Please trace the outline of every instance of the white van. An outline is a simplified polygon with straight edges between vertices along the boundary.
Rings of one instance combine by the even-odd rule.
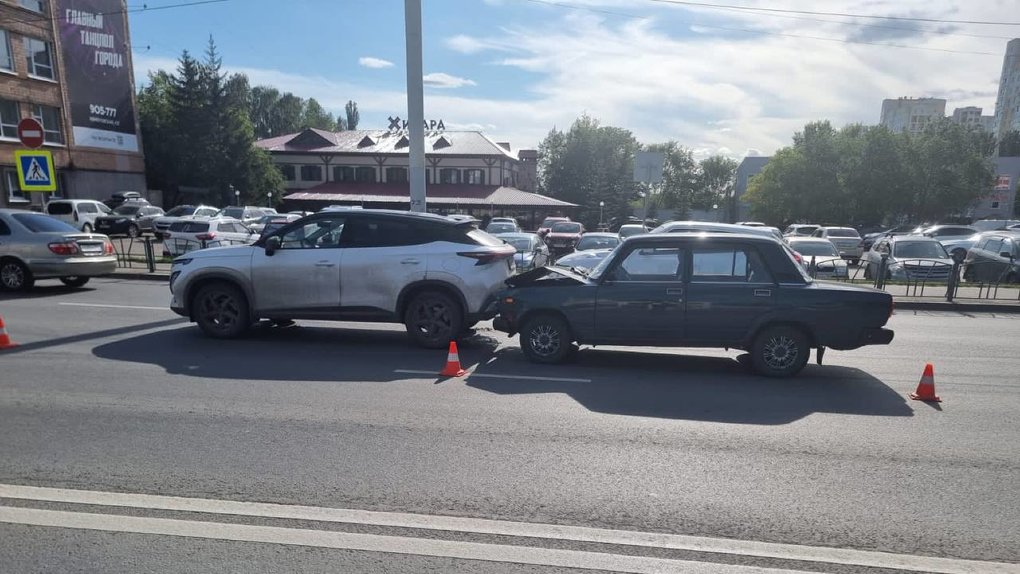
[[[972,223],[970,226],[982,232],[989,231],[1000,230],[1005,229],[1014,225],[1020,224],[1020,221],[1016,220],[980,220]]]
[[[84,199],[54,199],[46,204],[45,213],[85,232],[93,232],[95,225],[95,219],[102,215],[111,213],[111,209],[100,201]]]

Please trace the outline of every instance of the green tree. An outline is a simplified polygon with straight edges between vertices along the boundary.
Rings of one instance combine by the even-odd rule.
[[[332,115],[328,112],[313,98],[309,98],[304,105],[302,125],[302,129],[309,128],[315,128],[330,131],[336,131],[336,123]]]
[[[539,147],[540,189],[542,193],[580,205],[577,217],[591,228],[599,223],[600,212],[604,222],[630,215],[630,201],[636,198],[638,188],[632,180],[634,151],[639,147],[630,131],[620,128],[600,125],[597,120],[588,116],[582,116],[575,121],[567,133],[553,129]],[[600,201],[606,205],[600,210]]]
[[[658,207],[672,209],[677,218],[686,219],[691,209],[700,206],[703,199],[700,195],[700,173],[698,163],[694,158],[692,151],[674,141],[660,144],[652,144],[646,147],[648,151],[664,153],[663,172],[663,178],[659,188],[659,192],[653,203]]]
[[[714,205],[718,205],[727,211],[732,220],[736,211],[736,200],[733,194],[735,179],[735,174],[738,164],[734,159],[725,156],[715,155],[701,161],[699,165],[699,186],[704,208]]]
[[[300,131],[304,110],[304,103],[302,99],[288,92],[284,94],[280,97],[272,108],[269,120],[269,125],[270,133],[274,136],[286,135]]]
[[[249,116],[257,139],[262,139],[273,136],[272,128],[274,124],[273,114],[281,95],[277,89],[266,86],[257,86],[251,89],[248,99]]]
[[[999,143],[999,157],[1015,157],[1020,156],[1020,131],[1012,130],[1005,134]]]
[[[345,129],[352,130],[356,130],[360,120],[360,116],[357,104],[354,100],[349,100],[345,107],[346,119]]]

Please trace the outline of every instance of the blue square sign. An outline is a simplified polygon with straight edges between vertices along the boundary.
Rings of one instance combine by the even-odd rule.
[[[26,192],[56,192],[56,183],[54,167],[51,152],[44,150],[15,150],[15,156],[21,191]]]

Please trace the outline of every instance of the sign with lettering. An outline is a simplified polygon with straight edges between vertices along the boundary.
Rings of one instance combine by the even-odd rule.
[[[408,126],[408,120],[402,120],[399,116],[395,117],[391,116],[387,118],[389,122],[388,131],[392,133],[396,133],[406,131]],[[424,131],[445,131],[445,126],[443,120],[424,120]]]
[[[994,189],[997,191],[1008,191],[1010,188],[1011,179],[1009,175],[1003,175],[1001,174],[997,176],[996,183]]]
[[[127,37],[127,23],[124,0],[57,0],[57,10],[55,14],[59,27],[66,81],[70,103],[70,117],[74,142],[79,146],[131,151],[139,151],[133,99],[132,72],[129,65]]]

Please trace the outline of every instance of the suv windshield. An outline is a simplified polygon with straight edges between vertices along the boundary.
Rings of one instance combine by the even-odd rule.
[[[486,232],[491,233],[509,233],[517,231],[516,225],[512,223],[504,222],[494,222],[496,223],[491,223],[486,227]]]
[[[169,211],[165,213],[166,216],[179,217],[192,215],[196,210],[197,208],[193,206],[182,205],[173,208]]]
[[[829,237],[852,238],[856,238],[860,237],[857,231],[851,228],[831,228],[827,230],[827,234]]]
[[[140,205],[130,204],[124,204],[120,206],[113,210],[113,213],[119,215],[134,215],[138,213],[144,206]]]
[[[578,250],[603,249],[616,247],[620,243],[620,239],[615,236],[583,236],[575,248]]]
[[[948,259],[949,257],[942,245],[936,241],[913,241],[909,242],[897,242],[894,244],[893,255],[898,258],[929,258]]]
[[[47,207],[47,213],[54,215],[64,215],[72,213],[72,205],[68,202],[52,202]]]
[[[811,242],[791,242],[790,246],[797,252],[805,256],[834,256],[838,257],[839,253],[831,243]]]
[[[506,239],[506,243],[514,247],[518,253],[524,253],[532,251],[532,240],[529,238],[512,238],[510,239]]]
[[[218,217],[225,217],[237,219],[242,219],[242,217],[245,213],[245,209],[242,207],[228,207],[219,211],[217,214]]]
[[[548,218],[550,219],[545,219],[542,223],[540,227],[545,228],[550,228],[555,224],[560,221],[562,221],[562,219],[554,219]]]
[[[581,230],[581,226],[579,223],[569,222],[560,222],[554,224],[551,229],[551,232],[556,233],[579,233]]]

